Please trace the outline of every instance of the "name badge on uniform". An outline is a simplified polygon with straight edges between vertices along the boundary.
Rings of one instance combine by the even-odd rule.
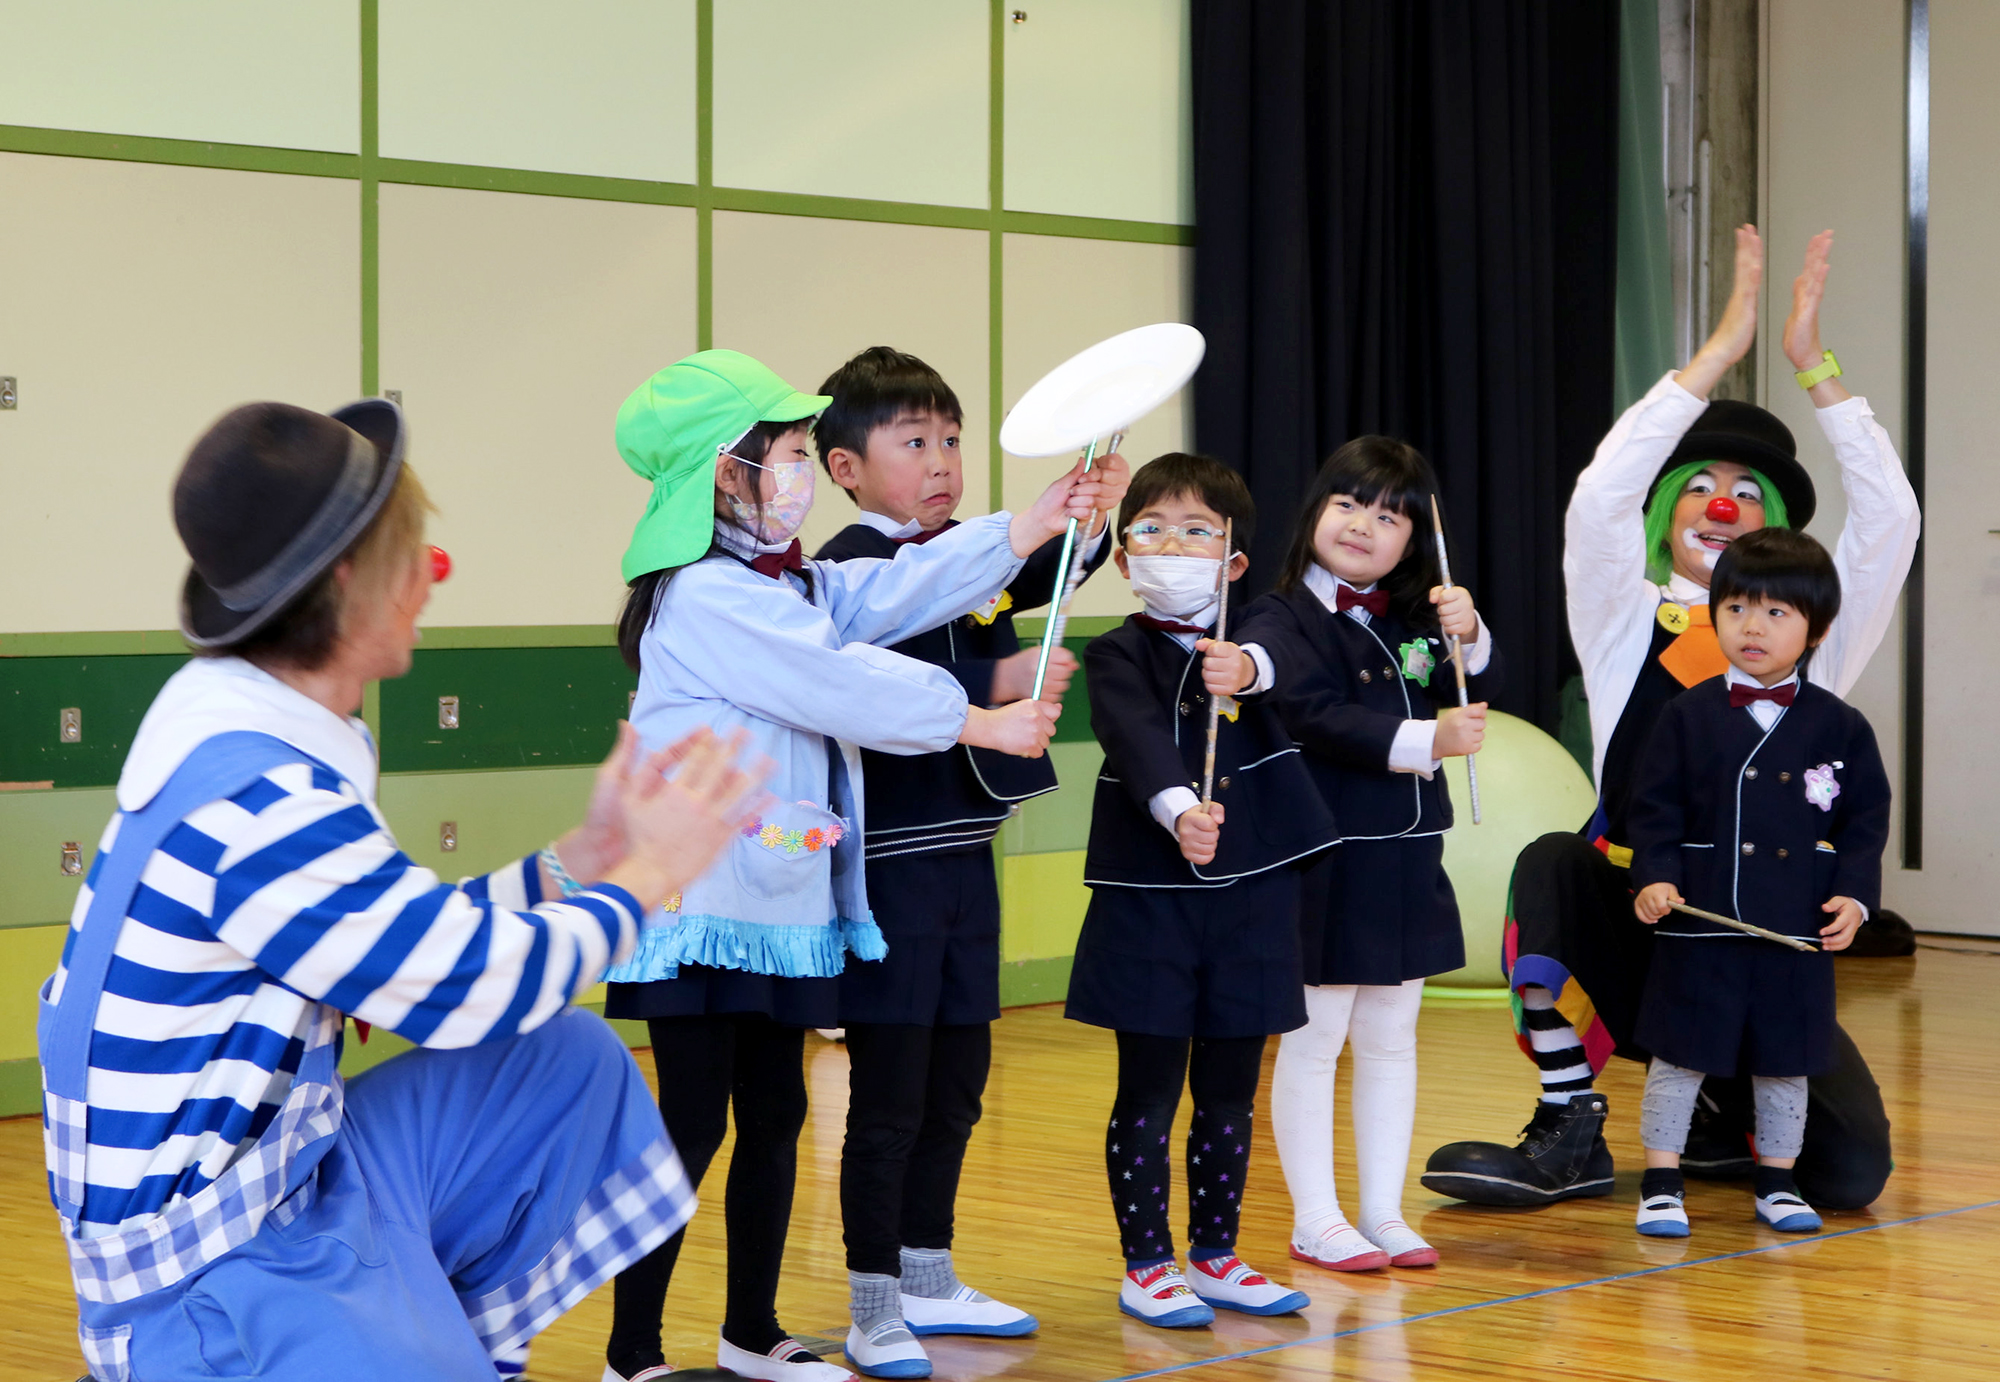
[[[1217,700],[1217,707],[1220,717],[1228,720],[1233,723],[1237,722],[1240,712],[1240,703],[1234,695],[1222,695]]]
[[[1431,675],[1435,668],[1436,662],[1426,639],[1417,638],[1401,646],[1398,650],[1402,660],[1402,671],[1404,676],[1427,688]]]
[[[1841,788],[1835,777],[1835,770],[1844,767],[1844,762],[1836,761],[1807,769],[1804,775],[1806,797],[1809,803],[1826,812],[1830,812]]]
[[[1685,606],[1668,600],[1660,605],[1657,612],[1657,622],[1668,632],[1677,636],[1685,632],[1690,624],[1689,610]]]
[[[970,613],[969,617],[981,625],[991,625],[999,615],[1013,607],[1012,594],[1003,590],[988,603]]]

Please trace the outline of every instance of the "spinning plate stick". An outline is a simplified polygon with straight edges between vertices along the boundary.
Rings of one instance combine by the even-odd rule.
[[[1774,931],[1682,903],[1670,903],[1671,908],[1676,911],[1701,918],[1752,936],[1776,942],[1799,951],[1811,953],[1817,949],[1816,943]]]
[[[1434,493],[1431,497],[1434,522],[1434,534],[1437,546],[1443,588],[1448,591],[1453,587],[1438,501]],[[1469,702],[1463,653],[1460,640],[1455,634],[1450,639],[1450,657],[1455,667],[1460,708],[1466,707]],[[1467,753],[1466,758],[1472,819],[1475,825],[1481,823],[1481,808],[1475,755]]]
[[[1213,786],[1222,697],[1210,693],[1202,797],[1202,807],[1205,812],[1213,801]],[[1233,555],[1233,518],[1225,518],[1225,550],[1220,571],[1217,624],[1213,638],[1215,642],[1226,641],[1228,608],[1229,568]]]
[[[1004,451],[1023,457],[1056,456],[1083,448],[1086,473],[1097,454],[1097,439],[1110,436],[1114,452],[1129,426],[1168,400],[1184,386],[1203,356],[1206,342],[1195,328],[1176,323],[1162,323],[1130,330],[1096,344],[1049,372],[1023,395],[1001,427],[1000,442]],[[1058,576],[1038,655],[1031,698],[1040,699],[1050,656],[1065,627],[1068,601],[1082,578],[1077,519],[1066,524]]]

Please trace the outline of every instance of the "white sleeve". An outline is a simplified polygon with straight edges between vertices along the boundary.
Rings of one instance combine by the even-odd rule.
[[[1192,790],[1186,787],[1175,785],[1155,794],[1148,803],[1149,810],[1155,820],[1170,834],[1177,835],[1176,824],[1178,817],[1187,810],[1200,805],[1200,800]]]
[[[1417,774],[1429,780],[1441,764],[1434,754],[1434,741],[1437,721],[1427,719],[1409,719],[1401,723],[1392,742],[1388,762],[1389,771]]]
[[[1467,676],[1477,676],[1485,671],[1491,659],[1492,643],[1489,626],[1485,624],[1483,616],[1476,616],[1478,631],[1476,638],[1470,645],[1461,644],[1461,651]]]
[[[1841,610],[1808,666],[1810,679],[1844,697],[1856,682],[1894,619],[1897,601],[1910,568],[1922,524],[1917,502],[1890,437],[1875,419],[1864,397],[1852,397],[1830,408],[1817,410],[1817,419],[1839,462],[1848,515],[1833,554],[1842,592]]]
[[[1271,690],[1275,683],[1275,674],[1273,664],[1266,650],[1260,644],[1242,644],[1241,650],[1251,658],[1257,669],[1256,675],[1252,682],[1237,693],[1241,695],[1259,694]]]

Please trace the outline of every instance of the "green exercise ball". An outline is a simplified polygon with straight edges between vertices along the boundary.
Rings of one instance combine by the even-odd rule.
[[[1595,792],[1586,772],[1559,742],[1529,722],[1503,713],[1491,712],[1483,750],[1476,757],[1483,823],[1473,824],[1465,758],[1455,757],[1444,762],[1456,823],[1444,839],[1444,863],[1453,885],[1462,918],[1468,964],[1462,969],[1430,980],[1440,986],[1504,988],[1501,948],[1510,879],[1517,856],[1525,846],[1545,833],[1578,831],[1594,809]]]

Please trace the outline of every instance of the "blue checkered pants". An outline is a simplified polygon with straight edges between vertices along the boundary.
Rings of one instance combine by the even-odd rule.
[[[610,1028],[592,1014],[571,1010],[527,1035],[467,1050],[406,1052],[348,1083],[342,1128],[300,1195],[310,1200],[296,1215],[274,1214],[252,1238],[178,1283],[128,1301],[80,1306],[85,1356],[99,1381],[282,1376],[289,1382],[352,1382],[358,1378],[492,1379],[520,1371],[533,1336],[597,1286],[665,1241],[694,1211],[692,1192],[635,1063]]]

